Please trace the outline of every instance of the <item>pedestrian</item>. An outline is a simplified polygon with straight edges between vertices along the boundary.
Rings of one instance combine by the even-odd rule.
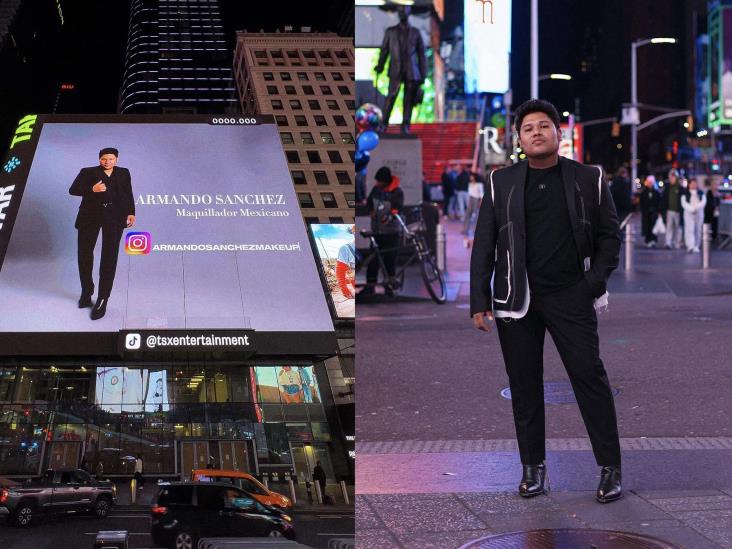
[[[631,183],[629,178],[627,169],[623,165],[617,172],[615,177],[612,181],[611,192],[618,216],[620,224],[632,213],[632,192]]]
[[[470,306],[474,327],[489,332],[495,313],[500,344],[509,380],[514,420],[523,472],[517,493],[524,498],[547,493],[546,479],[543,378],[543,354],[545,331],[549,330],[570,379],[591,443],[596,462],[601,467],[596,499],[603,504],[621,498],[621,455],[613,394],[600,356],[595,307],[607,304],[606,281],[619,262],[618,220],[608,186],[603,182],[601,169],[579,163],[558,155],[561,132],[559,115],[554,105],[544,100],[532,99],[519,106],[515,114],[515,126],[521,147],[529,161],[491,172],[489,185],[479,213],[470,267]]]
[[[684,191],[681,187],[678,171],[672,168],[668,173],[668,178],[664,188],[661,203],[661,211],[665,216],[665,247],[668,249],[680,249],[682,232],[681,228],[682,216],[681,197]]]
[[[468,187],[468,203],[464,221],[463,224],[462,234],[467,237],[471,228],[473,215],[477,218],[479,207],[484,195],[484,186],[483,182],[478,180],[477,174],[471,172]]]
[[[103,478],[104,473],[104,469],[102,461],[98,461],[95,471],[95,475],[97,480],[102,480]]]
[[[464,221],[466,211],[468,202],[468,188],[470,180],[470,172],[469,170],[470,166],[466,165],[461,165],[459,174],[457,176],[456,185],[455,187],[457,216],[462,221]]]
[[[706,194],[706,205],[704,211],[704,224],[710,224],[711,226],[712,233],[711,237],[713,241],[716,241],[718,237],[718,224],[720,212],[721,197],[718,188],[718,182],[712,179]]]
[[[138,489],[142,489],[144,486],[143,467],[143,460],[141,454],[138,454],[135,462],[134,473],[134,477],[137,481]]]
[[[704,219],[704,212],[706,204],[706,197],[704,192],[698,188],[698,184],[696,178],[691,178],[686,189],[681,198],[681,204],[684,211],[684,225],[685,223],[684,237],[687,251],[691,253],[700,253],[702,227]]]
[[[645,179],[640,195],[640,206],[642,219],[642,231],[645,241],[646,247],[651,248],[655,247],[657,238],[653,231],[656,220],[661,217],[660,208],[660,203],[661,197],[656,185],[656,181],[654,175],[648,175]]]
[[[443,196],[443,214],[446,219],[448,219],[451,213],[450,206],[451,208],[454,192],[454,178],[449,165],[447,163],[441,176],[441,185]]]
[[[432,202],[431,190],[431,186],[427,181],[425,172],[422,172],[422,202]]]
[[[384,166],[378,169],[375,175],[375,184],[368,196],[367,203],[368,211],[371,218],[372,230],[383,259],[386,272],[389,278],[395,276],[397,250],[401,235],[399,222],[394,219],[394,215],[400,215],[404,202],[404,194],[400,186],[399,178],[393,175],[388,167]],[[380,263],[375,259],[371,259],[367,265],[366,284],[359,295],[374,294],[378,278]],[[384,279],[386,295],[393,295],[393,289],[388,285],[388,281]]]
[[[325,500],[326,494],[326,474],[322,466],[321,461],[317,461],[312,473],[313,481],[318,482],[324,501]]]

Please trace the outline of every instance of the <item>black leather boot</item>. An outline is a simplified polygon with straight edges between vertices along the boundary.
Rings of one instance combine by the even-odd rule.
[[[97,300],[93,308],[90,316],[92,320],[96,320],[101,318],[105,315],[107,306],[108,298],[101,298],[100,296]]]
[[[92,305],[91,294],[87,295],[88,294],[82,294],[79,299],[78,303],[78,307],[81,308],[91,307]]]
[[[603,466],[601,470],[601,477],[596,496],[597,500],[601,503],[606,503],[617,500],[622,497],[621,478],[621,470],[619,467],[609,466]]]
[[[531,497],[542,494],[548,493],[550,487],[545,463],[535,465],[523,465],[523,475],[518,490],[521,497]]]

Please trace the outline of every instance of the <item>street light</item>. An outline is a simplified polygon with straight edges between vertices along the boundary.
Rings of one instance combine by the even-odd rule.
[[[540,81],[549,79],[554,80],[564,80],[568,81],[572,80],[572,76],[567,74],[559,73],[550,73],[552,74],[547,74],[539,76],[538,79]]]
[[[637,92],[637,48],[644,45],[651,44],[674,44],[678,41],[674,38],[659,37],[648,39],[642,39],[634,41],[631,48],[631,179],[634,185],[637,178],[637,128],[639,120]]]

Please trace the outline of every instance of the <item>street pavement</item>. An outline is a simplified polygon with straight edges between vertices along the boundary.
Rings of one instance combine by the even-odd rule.
[[[549,335],[545,347],[545,358],[547,461],[552,487],[550,494],[525,501],[514,494],[521,474],[505,371],[495,330],[489,334],[475,330],[469,317],[469,249],[464,247],[457,222],[448,222],[448,304],[434,305],[415,281],[407,287],[412,294],[392,300],[380,295],[357,304],[359,394],[357,410],[357,543],[359,548],[416,547],[453,548],[492,534],[550,528],[607,529],[649,535],[685,549],[732,547],[732,478],[728,464],[732,458],[732,382],[729,359],[732,354],[732,250],[713,250],[709,270],[702,270],[699,254],[635,247],[635,270],[626,273],[621,265],[609,281],[610,305],[599,317],[601,355],[614,390],[623,452],[624,500],[603,506],[593,501],[599,473],[561,361]]]

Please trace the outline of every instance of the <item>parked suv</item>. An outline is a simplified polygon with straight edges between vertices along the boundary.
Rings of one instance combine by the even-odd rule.
[[[36,514],[46,512],[91,511],[99,518],[105,518],[116,501],[116,489],[110,481],[95,480],[85,471],[77,469],[75,470],[48,470],[40,479],[33,479],[21,485],[0,489],[0,516],[6,515],[12,523],[23,528],[30,526]]]
[[[205,482],[174,482],[161,484],[152,508],[152,521],[151,534],[155,544],[178,549],[187,549],[195,547],[198,539],[204,537],[257,537],[261,536],[295,538],[295,532],[291,517],[271,507],[263,505],[255,500],[250,494],[230,484]]]

